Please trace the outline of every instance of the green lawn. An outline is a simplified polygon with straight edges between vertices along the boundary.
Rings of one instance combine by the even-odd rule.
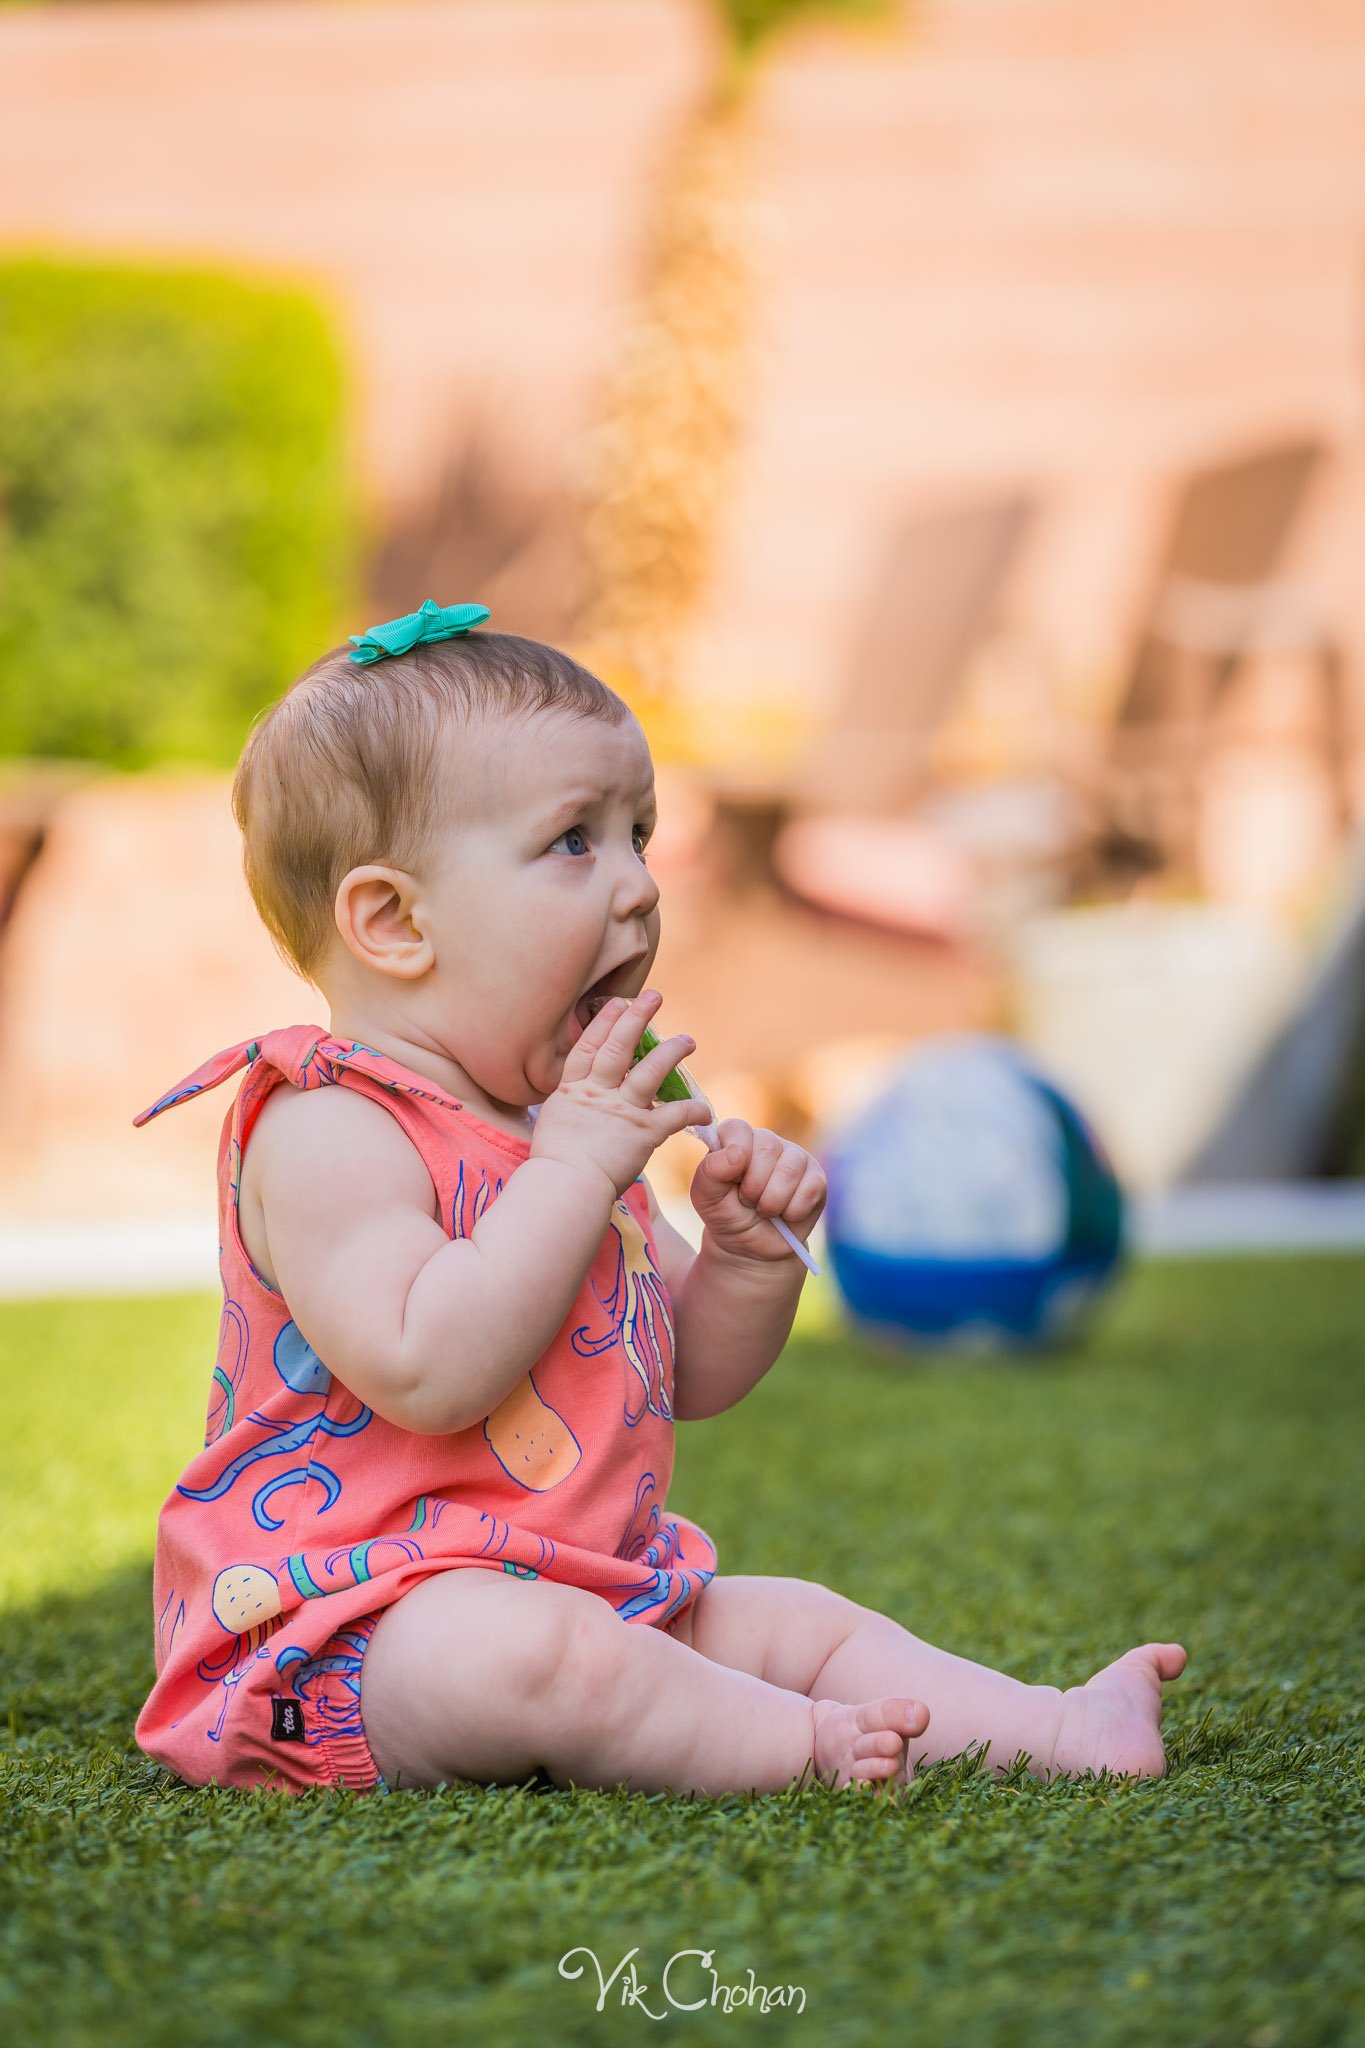
[[[1171,1769],[1165,1781],[994,1782],[965,1758],[929,1769],[893,1804],[827,1791],[706,1801],[460,1785],[435,1794],[247,1794],[184,1788],[137,1752],[130,1730],[152,1676],[150,1555],[156,1508],[200,1439],[217,1308],[208,1298],[5,1305],[0,1311],[0,1515],[0,2041],[67,2048],[488,2041],[498,2045],[648,2038],[647,2010],[621,2008],[619,1978],[598,2015],[594,1974],[569,1982],[556,1966],[571,1948],[591,1948],[607,1974],[632,1949],[645,2008],[688,2037],[732,2041],[747,2022],[766,2040],[935,2044],[1222,2044],[1280,2048],[1365,2040],[1361,1627],[1365,1274],[1358,1261],[1319,1260],[1153,1265],[1133,1274],[1085,1349],[1043,1364],[914,1365],[843,1335],[819,1282],[782,1362],[738,1411],[680,1430],[672,1502],[715,1535],[722,1569],[819,1577],[947,1647],[1039,1680],[1071,1684],[1137,1640],[1181,1639],[1191,1662],[1166,1697]],[[710,1949],[720,1983],[803,1986],[806,2008],[670,2010],[659,1979],[672,1954]],[[671,1983],[678,2000],[708,1998],[712,1979],[680,1962]]]

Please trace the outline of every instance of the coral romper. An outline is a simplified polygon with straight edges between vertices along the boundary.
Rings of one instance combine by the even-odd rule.
[[[160,1513],[154,1571],[156,1681],[135,1726],[139,1747],[189,1782],[300,1791],[316,1784],[386,1790],[366,1743],[361,1713],[361,1663],[379,1612],[432,1573],[463,1566],[560,1581],[600,1594],[625,1621],[670,1627],[715,1574],[715,1548],[703,1530],[664,1509],[673,1461],[673,1327],[643,1182],[618,1199],[581,1288],[548,1350],[483,1421],[445,1436],[411,1433],[377,1415],[336,1379],[296,1326],[284,1297],[255,1271],[240,1237],[237,1208],[242,1152],[272,1088],[347,1085],[381,1103],[399,1122],[429,1169],[447,1235],[468,1238],[532,1146],[484,1122],[424,1078],[371,1049],[298,1025],[221,1052],[137,1119],[138,1124],[246,1069],[223,1128],[218,1162],[222,1316],[204,1442]],[[451,1329],[451,1372],[459,1370],[459,1330]],[[534,1284],[536,1247],[526,1246],[527,1284]]]

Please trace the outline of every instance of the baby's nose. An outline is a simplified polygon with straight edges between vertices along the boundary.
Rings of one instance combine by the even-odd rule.
[[[623,877],[617,902],[627,915],[648,916],[659,903],[660,891],[657,880],[633,853],[623,870]]]

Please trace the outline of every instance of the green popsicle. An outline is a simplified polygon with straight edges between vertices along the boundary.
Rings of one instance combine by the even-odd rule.
[[[655,1100],[680,1101],[695,1099],[706,1102],[710,1115],[709,1123],[692,1127],[692,1133],[712,1151],[722,1149],[714,1111],[684,1064],[680,1060],[667,1075],[655,1093]],[[781,1218],[768,1218],[770,1222],[811,1273],[818,1277],[820,1271],[808,1249]],[[630,1063],[636,1064],[660,1043],[659,1036],[646,1024]]]
[[[656,1099],[668,1101],[684,1101],[690,1099],[706,1099],[683,1063],[679,1062],[666,1076],[655,1093]],[[641,1038],[633,1055],[631,1065],[635,1064],[658,1046],[661,1041],[649,1025],[644,1025]]]

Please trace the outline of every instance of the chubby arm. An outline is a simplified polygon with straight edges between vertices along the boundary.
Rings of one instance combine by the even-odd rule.
[[[656,1224],[661,1264],[672,1302],[675,1336],[673,1413],[678,1421],[704,1419],[726,1411],[745,1396],[778,1358],[793,1325],[806,1270],[763,1220],[783,1213],[804,1238],[822,1211],[828,1190],[820,1162],[798,1145],[732,1117],[719,1126],[722,1149],[708,1152],[692,1179],[691,1199],[704,1224],[701,1251],[696,1254],[661,1220]]]
[[[805,1269],[794,1259],[762,1266],[731,1257],[705,1237],[699,1254],[661,1214],[652,1189],[646,1181],[662,1276],[672,1304],[675,1339],[673,1415],[677,1422],[707,1419],[737,1404],[767,1371],[781,1351],[794,1321]]]
[[[529,1158],[515,1170],[467,1239],[449,1240],[440,1224],[435,1189],[420,1156],[390,1112],[351,1089],[336,1087],[313,1091],[275,1090],[264,1105],[243,1160],[243,1198],[258,1202],[269,1270],[303,1336],[347,1388],[384,1418],[418,1434],[442,1434],[470,1427],[491,1412],[544,1351],[563,1322],[604,1235],[612,1199],[609,1183],[553,1159]]]
[[[659,1255],[660,1274],[670,1297],[675,1297],[680,1291],[687,1272],[697,1255],[690,1244],[668,1221],[660,1209],[654,1192],[647,1178],[643,1177]]]
[[[701,1251],[694,1256],[673,1302],[675,1327],[674,1414],[676,1421],[706,1420],[736,1405],[768,1371],[783,1349],[794,1323],[806,1268],[792,1255],[785,1264],[761,1264],[735,1257],[704,1237]]]

